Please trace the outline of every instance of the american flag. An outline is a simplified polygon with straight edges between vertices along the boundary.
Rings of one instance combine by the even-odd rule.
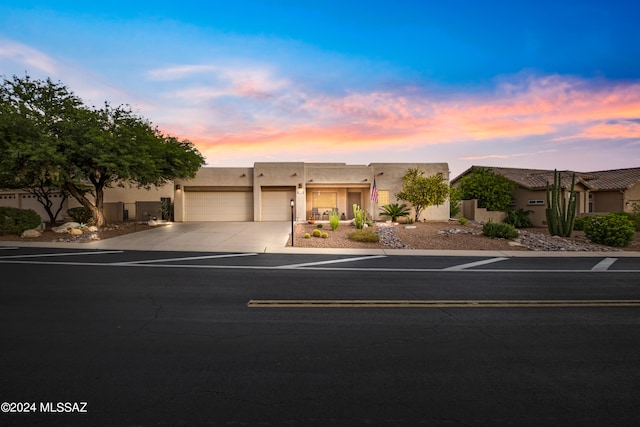
[[[378,192],[375,177],[374,180],[371,192],[371,200],[375,203],[379,202],[378,201]]]

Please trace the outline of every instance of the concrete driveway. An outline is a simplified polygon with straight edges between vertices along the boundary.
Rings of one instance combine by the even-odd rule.
[[[153,229],[134,233],[93,243],[88,243],[83,246],[98,249],[139,250],[188,251],[221,252],[259,252],[276,251],[285,247],[291,231],[291,222],[283,221],[275,222],[203,222],[175,223],[159,226]]]

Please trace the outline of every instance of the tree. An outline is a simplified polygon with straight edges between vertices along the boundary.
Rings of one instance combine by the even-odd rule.
[[[443,204],[446,200],[449,194],[449,186],[444,177],[441,173],[431,176],[424,176],[424,172],[416,168],[410,168],[403,177],[402,190],[395,195],[397,199],[406,201],[412,204],[415,210],[415,221],[419,220],[420,213],[426,208],[433,205],[437,206]]]
[[[165,135],[149,121],[136,114],[127,106],[112,107],[107,102],[102,108],[88,107],[62,84],[49,81],[33,81],[27,76],[24,80],[14,76],[12,83],[5,80],[2,90],[15,102],[6,109],[14,112],[30,99],[51,98],[51,102],[40,105],[36,113],[26,113],[20,119],[28,124],[29,133],[18,129],[12,119],[16,117],[13,113],[0,118],[0,157],[6,157],[11,170],[24,171],[22,164],[23,158],[14,154],[22,148],[31,147],[27,158],[37,160],[40,173],[46,172],[48,183],[65,191],[91,212],[95,224],[99,227],[104,224],[103,207],[104,190],[114,185],[127,185],[148,188],[162,185],[176,178],[192,178],[204,162],[204,158],[190,142]],[[40,125],[39,116],[47,118],[46,125]]]
[[[459,182],[459,187],[462,193],[462,199],[466,200],[473,199],[478,199],[478,207],[485,208],[491,211],[505,211],[511,203],[512,197],[512,192],[517,188],[517,184],[505,177],[494,172],[489,168],[474,168],[469,174],[461,178]]]
[[[57,140],[60,136],[60,125],[82,102],[60,83],[55,83],[48,79],[44,81],[34,81],[27,77],[20,79],[14,76],[13,80],[5,80],[0,88],[0,165],[0,188],[20,189],[35,196],[48,214],[51,224],[55,223],[58,215],[62,209],[68,193],[61,188],[59,165],[63,160],[56,151]],[[55,196],[60,196],[56,203]]]

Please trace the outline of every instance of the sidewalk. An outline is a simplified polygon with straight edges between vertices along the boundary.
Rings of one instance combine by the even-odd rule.
[[[441,250],[379,249],[348,249],[302,248],[286,246],[291,230],[291,222],[223,222],[177,223],[160,226],[154,229],[134,233],[99,241],[83,243],[53,242],[0,242],[0,247],[47,247],[51,248],[117,250],[162,251],[224,252],[257,253],[362,255],[445,256],[522,257],[640,257],[640,252],[622,251],[600,252],[544,251],[501,251]]]

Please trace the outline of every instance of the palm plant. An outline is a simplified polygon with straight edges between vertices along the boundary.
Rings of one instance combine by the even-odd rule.
[[[400,217],[406,217],[410,215],[410,208],[408,208],[406,204],[402,204],[392,203],[394,204],[389,204],[382,206],[380,211],[380,215],[388,217],[394,222]]]

